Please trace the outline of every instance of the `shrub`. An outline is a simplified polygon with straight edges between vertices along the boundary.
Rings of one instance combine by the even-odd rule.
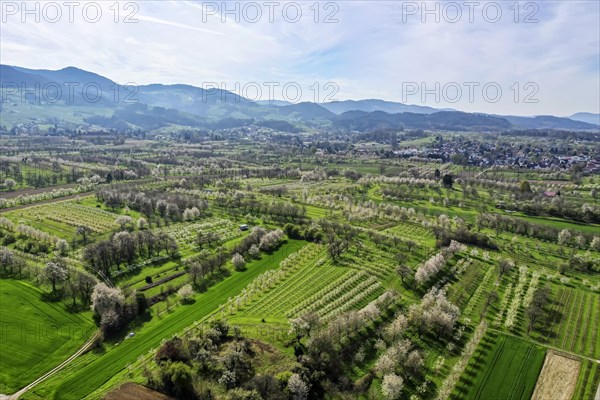
[[[244,270],[245,266],[245,261],[242,255],[238,253],[235,253],[232,258],[232,263],[234,267],[237,271],[240,271]]]
[[[190,301],[193,296],[195,292],[190,284],[186,284],[179,289],[177,293],[178,297],[181,299],[182,303],[186,303]]]

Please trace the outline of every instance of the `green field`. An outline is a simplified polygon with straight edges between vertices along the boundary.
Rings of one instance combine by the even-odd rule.
[[[573,399],[576,400],[595,400],[596,391],[600,382],[600,366],[598,363],[587,360],[582,360],[582,366],[580,371],[576,390]]]
[[[553,296],[552,313],[542,332],[532,336],[538,341],[550,344],[556,347],[590,357],[597,358],[600,354],[600,340],[598,340],[598,323],[600,319],[600,296],[588,291],[557,286]]]
[[[79,314],[72,314],[65,311],[64,302],[50,303],[41,300],[42,291],[26,283],[19,281],[1,279],[0,284],[0,355],[0,393],[13,393],[53,368],[72,354],[94,333],[95,327],[90,317],[91,313]]]
[[[304,248],[302,252],[295,255],[292,265],[287,267],[284,274],[269,285],[267,289],[261,291],[259,296],[248,295],[249,303],[245,303],[242,313],[248,316],[276,318],[285,323],[288,318],[298,317],[308,312],[314,312],[324,319],[331,318],[343,312],[365,305],[383,292],[382,286],[374,276],[362,271],[358,271],[334,265],[327,258],[323,246],[311,244]]]
[[[468,399],[487,400],[491,399],[516,400],[527,400],[531,398],[537,379],[545,358],[545,352],[544,348],[514,337],[491,333],[487,335],[482,341],[470,362],[453,395],[454,399]]]
[[[158,346],[163,339],[177,333],[213,312],[230,297],[237,295],[246,285],[263,272],[277,267],[280,261],[290,253],[301,248],[305,242],[291,240],[271,255],[265,255],[259,260],[249,264],[247,271],[236,273],[228,278],[195,297],[195,303],[191,305],[178,307],[173,311],[160,318],[154,318],[139,329],[134,337],[125,341],[71,374],[67,379],[61,379],[59,383],[51,380],[48,384],[54,383],[55,387],[51,388],[52,395],[48,394],[46,398],[80,400],[101,386],[111,378],[148,351]],[[45,385],[40,385],[42,391]],[[33,390],[38,393],[38,388]]]

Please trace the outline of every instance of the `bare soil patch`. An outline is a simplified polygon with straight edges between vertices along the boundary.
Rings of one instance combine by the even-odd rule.
[[[548,351],[531,400],[571,400],[575,391],[581,363],[577,359],[560,354],[553,351]]]
[[[118,388],[108,393],[104,398],[104,400],[171,400],[171,398],[165,395],[138,384],[129,382],[123,384]]]

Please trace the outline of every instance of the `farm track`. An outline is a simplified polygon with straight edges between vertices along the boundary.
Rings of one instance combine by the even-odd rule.
[[[68,364],[80,355],[84,353],[90,349],[100,335],[100,331],[96,331],[96,333],[75,353],[56,367],[51,370],[17,392],[7,397],[7,400],[15,400],[32,388],[43,381],[52,376],[64,368]]]
[[[525,368],[528,364],[532,355],[533,350],[532,346],[528,347],[526,355],[524,359],[521,363],[519,367],[519,371],[517,375],[517,376],[522,377]],[[510,396],[510,398],[515,398],[515,392],[517,389],[517,387],[521,385],[521,381],[520,380],[512,383],[517,383],[519,384],[514,384],[511,389]],[[522,394],[522,392],[521,391],[518,398],[521,398]]]
[[[53,190],[67,189],[75,187],[79,185],[78,183],[72,183],[70,184],[66,184],[48,187],[38,188],[24,188],[16,190],[9,192],[1,192],[3,198],[7,199],[11,199],[16,198],[20,196],[41,194],[46,192],[50,192]]]

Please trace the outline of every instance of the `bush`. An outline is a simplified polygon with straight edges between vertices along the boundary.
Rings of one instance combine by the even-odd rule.
[[[234,267],[237,271],[241,271],[245,269],[245,261],[242,255],[238,253],[235,253],[232,258],[232,263]]]
[[[189,303],[192,298],[195,292],[190,284],[186,284],[179,289],[177,293],[178,297],[180,298],[182,303]]]
[[[6,234],[2,240],[2,244],[5,246],[7,246],[16,242],[16,238],[11,234]]]
[[[252,258],[258,259],[260,256],[260,250],[256,244],[254,244],[249,248],[248,253]]]

